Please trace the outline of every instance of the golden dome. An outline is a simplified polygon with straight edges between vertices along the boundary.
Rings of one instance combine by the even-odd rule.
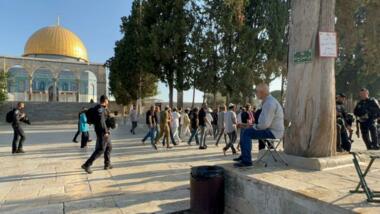
[[[88,62],[87,50],[82,42],[79,37],[72,32],[67,29],[60,26],[51,26],[42,28],[33,34],[28,40],[25,46],[23,56],[36,55],[50,55],[70,57]]]

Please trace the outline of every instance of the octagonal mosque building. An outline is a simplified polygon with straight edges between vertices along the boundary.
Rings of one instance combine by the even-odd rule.
[[[78,36],[69,30],[59,25],[43,27],[37,31],[27,40],[22,57],[16,57],[0,56],[0,69],[8,73],[8,101],[13,101],[56,102],[88,102],[92,101],[96,102],[101,95],[106,93],[106,73],[103,64],[90,63],[85,45]]]

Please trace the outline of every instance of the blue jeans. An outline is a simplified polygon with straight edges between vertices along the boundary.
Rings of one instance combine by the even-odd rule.
[[[207,127],[205,126],[199,126],[200,132],[200,147],[205,147],[206,145],[207,129]]]
[[[198,130],[199,129],[192,129],[191,131],[191,135],[189,139],[188,144],[192,144],[191,143],[192,140],[195,136],[196,144],[199,145]]]
[[[149,128],[149,129],[147,133],[143,139],[142,141],[145,141],[149,136],[151,140],[151,144],[155,143],[154,142],[156,129],[153,127],[154,128]]]
[[[273,135],[269,129],[265,130],[258,130],[254,128],[246,128],[242,136],[241,145],[241,162],[249,164],[252,163],[252,158],[251,154],[252,148],[252,144],[251,140],[254,139],[275,139],[274,135]]]

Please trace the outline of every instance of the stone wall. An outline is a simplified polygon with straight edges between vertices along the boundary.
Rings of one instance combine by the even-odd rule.
[[[235,169],[225,168],[225,213],[228,214],[322,214],[326,213],[333,214],[343,214],[354,213],[349,210],[312,198],[306,196],[269,183],[252,178],[247,176]]]

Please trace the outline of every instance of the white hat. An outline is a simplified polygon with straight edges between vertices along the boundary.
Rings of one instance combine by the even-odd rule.
[[[210,113],[214,111],[210,108],[208,108],[208,112],[210,112]]]
[[[231,103],[227,106],[230,108],[236,106],[232,103]]]

